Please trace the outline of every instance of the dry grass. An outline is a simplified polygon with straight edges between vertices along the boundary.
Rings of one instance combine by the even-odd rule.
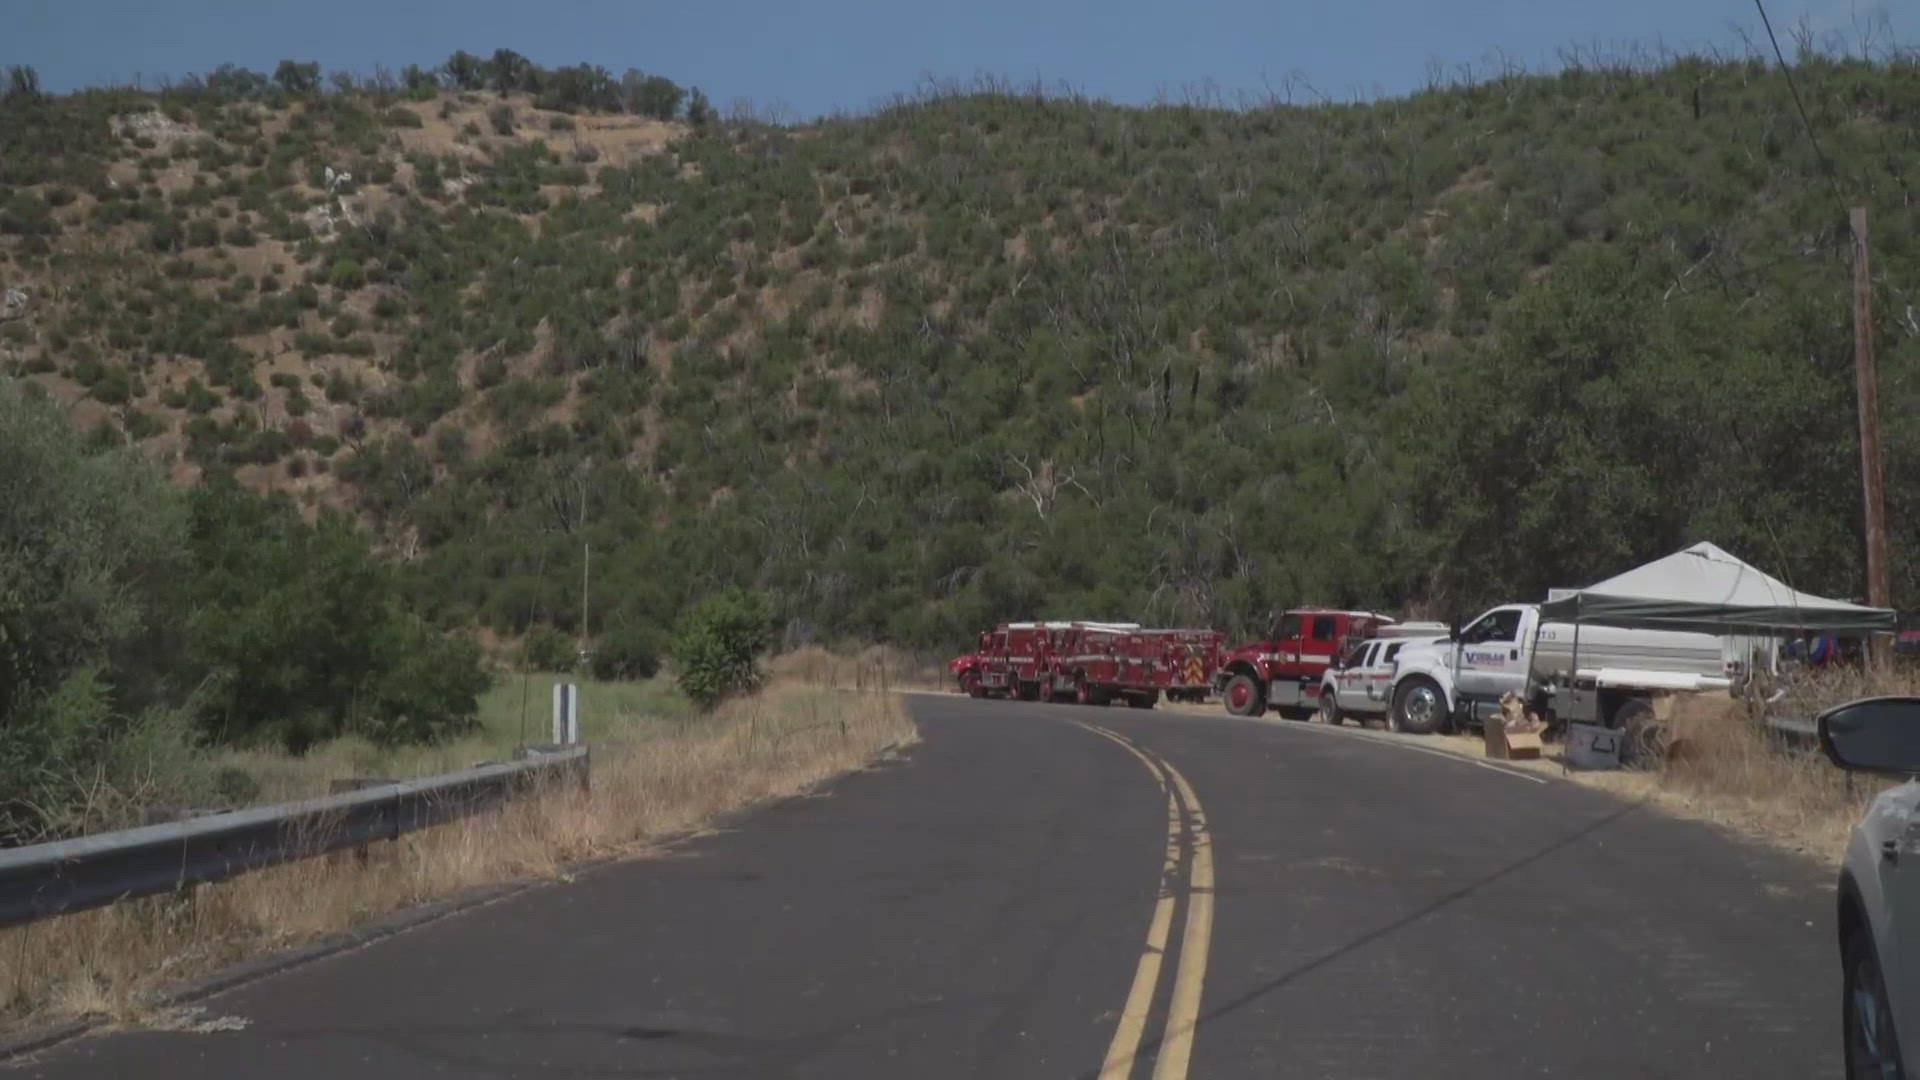
[[[1854,667],[1803,673],[1786,684],[1782,695],[1769,705],[1747,704],[1712,695],[1677,699],[1669,722],[1679,743],[1664,766],[1653,773],[1656,801],[1688,814],[1735,827],[1786,848],[1835,864],[1843,857],[1846,838],[1872,796],[1892,785],[1889,781],[1843,772],[1816,749],[1787,750],[1759,724],[1762,709],[1776,716],[1807,720],[1830,706],[1864,697],[1915,692],[1913,673],[1899,669],[1879,676]]]
[[[1843,856],[1847,837],[1872,797],[1892,784],[1888,780],[1842,772],[1816,750],[1788,747],[1761,725],[1754,705],[1717,694],[1675,696],[1660,711],[1675,743],[1667,760],[1655,769],[1611,771],[1565,771],[1559,747],[1550,747],[1547,759],[1512,764],[1546,770],[1630,799],[1642,800],[1676,815],[1728,827],[1782,849],[1835,866]],[[1804,720],[1833,705],[1867,696],[1914,693],[1915,681],[1908,671],[1876,677],[1854,668],[1804,673],[1785,685],[1785,692],[1766,709],[1773,715]],[[1447,749],[1472,756],[1483,754],[1483,741],[1475,735],[1432,740]]]
[[[1657,769],[1610,772],[1573,772],[1566,774],[1580,782],[1630,798],[1642,799],[1677,815],[1726,826],[1792,852],[1835,865],[1843,854],[1847,835],[1870,797],[1887,786],[1884,782],[1844,773],[1815,751],[1789,748],[1749,718],[1741,703],[1717,694],[1677,699],[1667,721],[1676,741],[1668,760]]]
[[[809,684],[782,678],[758,695],[729,703],[710,716],[677,724],[636,728],[631,740],[596,744],[591,789],[560,783],[509,804],[498,811],[377,845],[363,865],[348,855],[333,855],[266,870],[181,895],[149,898],[0,931],[0,1023],[15,1027],[80,1015],[101,1015],[124,1021],[148,1020],[168,988],[242,959],[344,930],[376,916],[491,883],[556,878],[579,861],[638,854],[772,799],[798,794],[912,742],[917,736],[899,697],[848,681]]]
[[[845,686],[884,690],[953,690],[954,683],[942,662],[914,655],[890,646],[875,645],[850,653],[838,652],[817,646],[804,647],[773,658],[768,665],[769,672],[776,678],[814,685]]]
[[[1781,697],[1768,708],[1774,715],[1809,719],[1826,708],[1859,698],[1888,695],[1914,695],[1920,692],[1920,671],[1902,660],[1888,673],[1876,675],[1859,668],[1842,666],[1804,673],[1781,684]]]

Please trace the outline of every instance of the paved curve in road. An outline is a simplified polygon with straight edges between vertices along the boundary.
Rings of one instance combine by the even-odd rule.
[[[211,1033],[129,1031],[72,1041],[14,1068],[29,1077],[274,1078],[471,1076],[652,1078],[1219,1077],[1815,1077],[1839,1075],[1829,876],[1812,867],[1568,783],[1531,778],[1317,725],[925,696],[914,700],[924,739],[904,760],[844,779],[823,795],[784,802],[663,858],[611,865],[234,989],[204,1002]]]

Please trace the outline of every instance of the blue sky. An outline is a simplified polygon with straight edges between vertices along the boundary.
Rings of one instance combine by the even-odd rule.
[[[49,89],[203,72],[229,61],[268,72],[283,57],[318,60],[329,70],[437,63],[457,48],[485,54],[504,45],[549,66],[585,60],[619,73],[632,66],[704,88],[721,107],[744,98],[802,120],[838,108],[859,110],[923,82],[992,73],[1026,83],[1036,77],[1123,102],[1142,102],[1208,82],[1229,98],[1307,85],[1340,100],[1418,89],[1434,62],[1450,69],[1500,54],[1536,67],[1550,66],[1566,45],[1666,44],[1669,48],[1740,47],[1739,28],[1763,42],[1752,0],[1178,0],[894,0],[544,0],[308,0],[7,0],[0,63],[32,63]],[[1898,11],[1885,0],[1768,0],[1768,12],[1791,55],[1786,31],[1803,20],[1821,36],[1838,33],[1857,41],[1856,27],[1891,11],[1891,29],[1901,42],[1917,30],[1914,8]]]

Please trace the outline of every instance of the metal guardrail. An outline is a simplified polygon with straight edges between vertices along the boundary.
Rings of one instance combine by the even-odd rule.
[[[563,779],[586,782],[591,764],[587,746],[530,752],[526,759],[344,793],[0,851],[0,927],[229,878],[248,871],[382,840],[472,814],[538,782]]]
[[[1764,722],[1767,729],[1784,743],[1798,749],[1809,750],[1818,749],[1819,743],[1817,726],[1815,720],[1803,718],[1768,716]]]

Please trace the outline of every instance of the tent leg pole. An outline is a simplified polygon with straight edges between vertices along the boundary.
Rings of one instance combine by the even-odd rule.
[[[1569,702],[1573,700],[1578,692],[1578,669],[1582,605],[1584,599],[1576,595],[1574,629],[1568,680]],[[1562,755],[1563,775],[1570,771],[1571,727],[1573,720],[1570,716],[1566,718],[1564,733],[1565,742]]]

